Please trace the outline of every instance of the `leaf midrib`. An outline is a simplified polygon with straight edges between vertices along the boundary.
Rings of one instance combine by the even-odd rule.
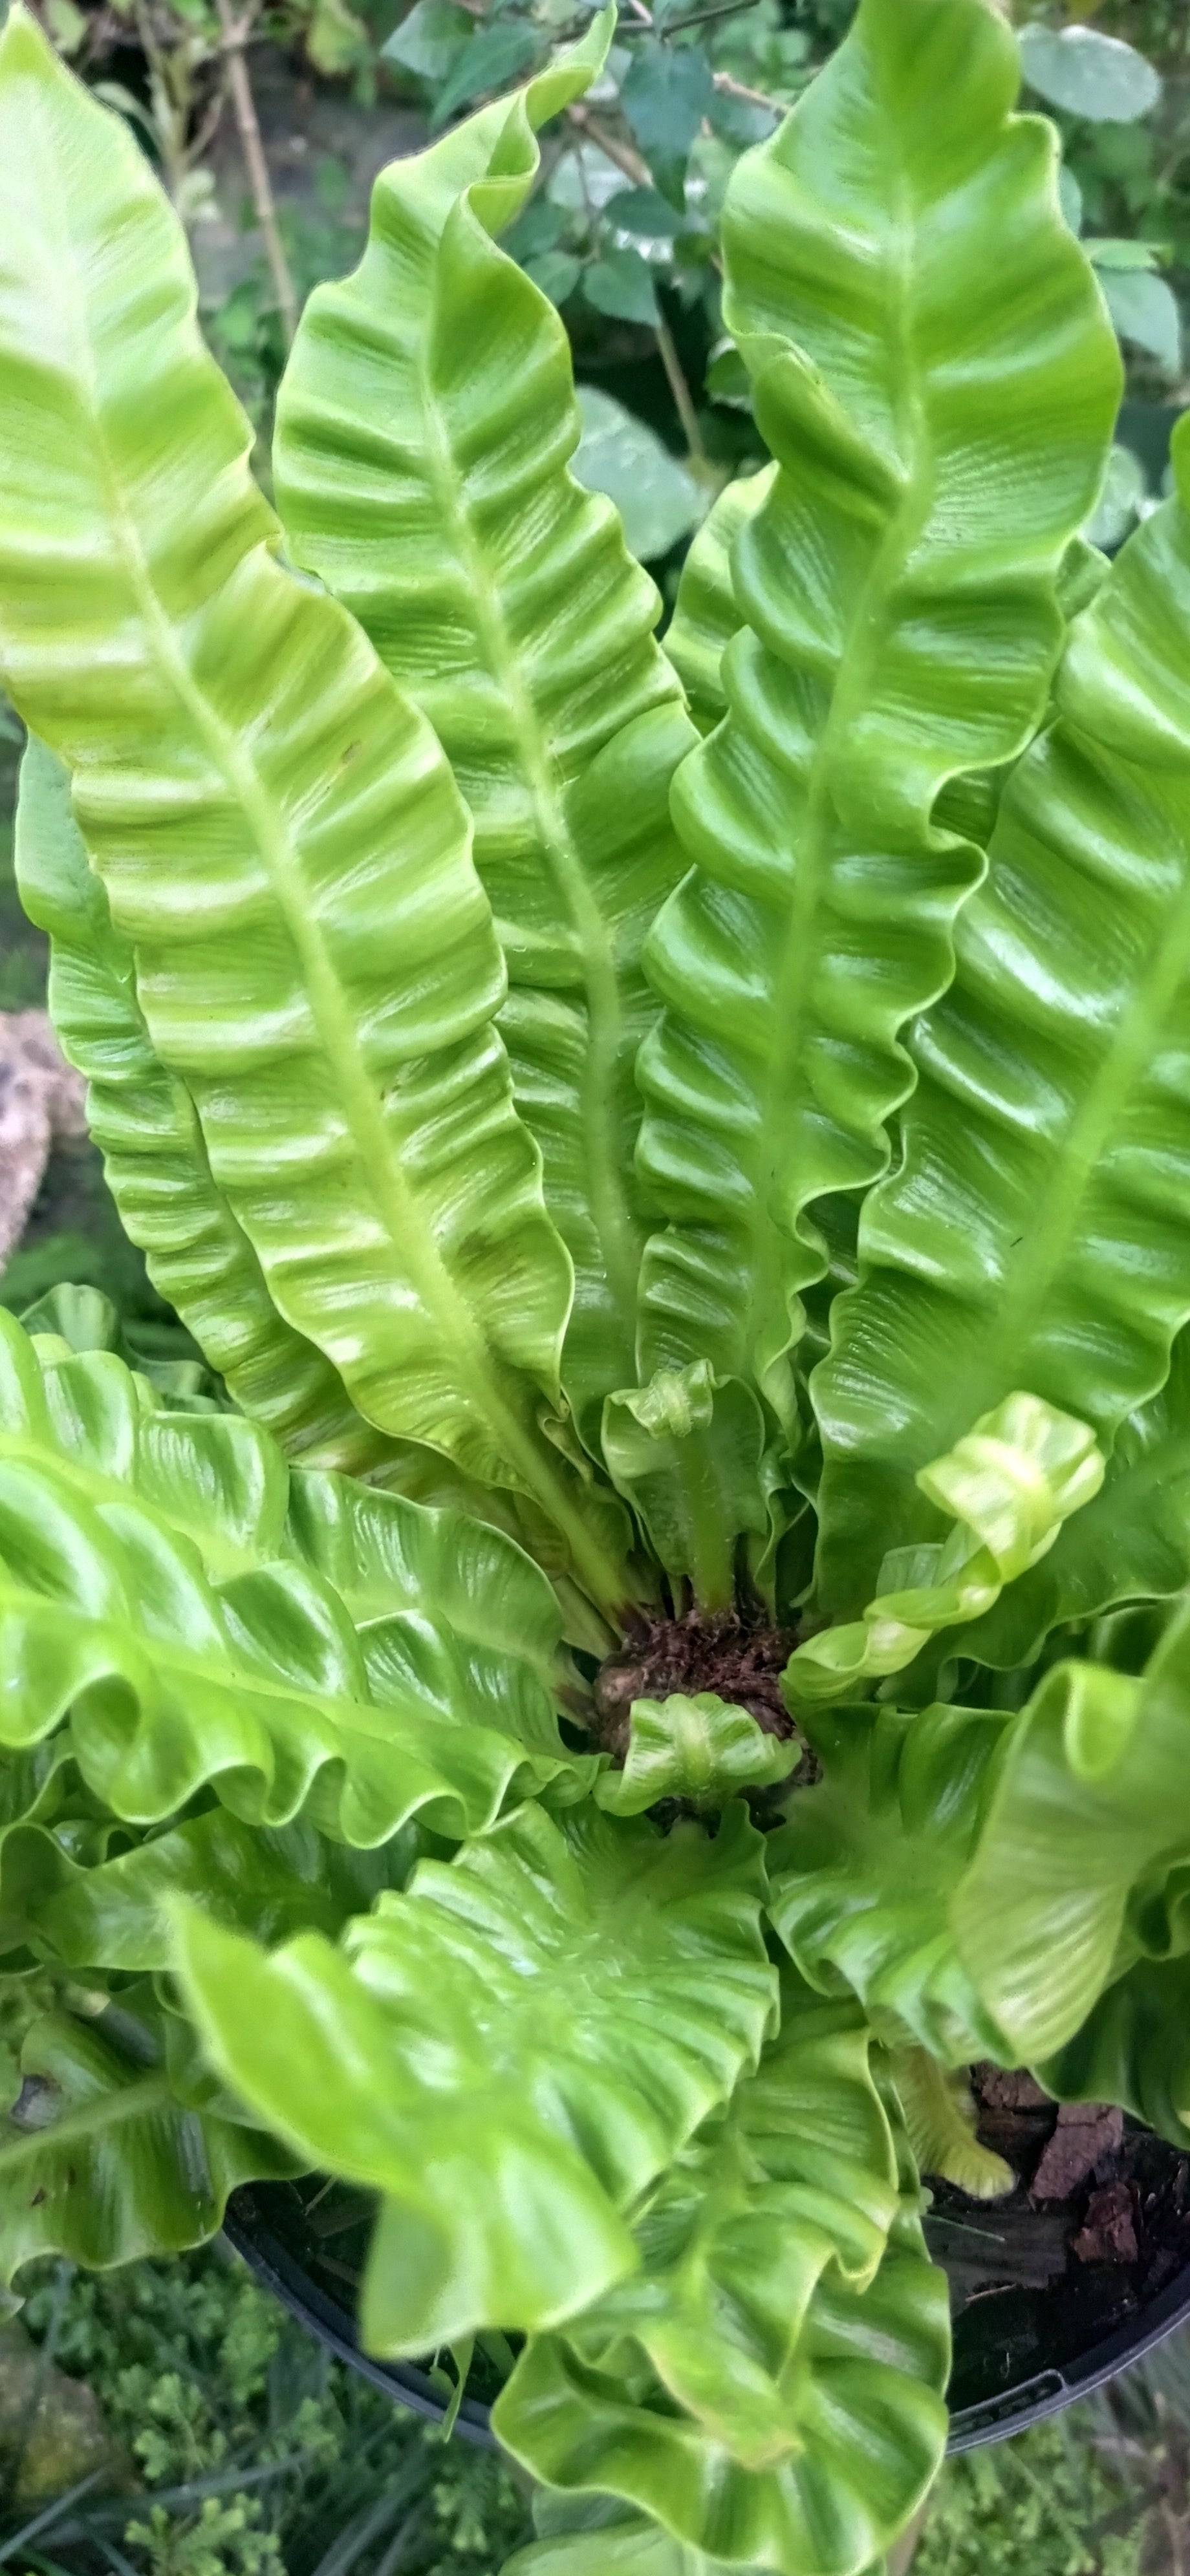
[[[792,1225],[784,1223],[778,1201],[789,1180],[781,1159],[791,1103],[803,1112],[792,1128],[805,1148],[807,1085],[801,1072],[816,955],[813,933],[829,896],[834,776],[885,645],[896,582],[928,518],[933,497],[932,444],[916,355],[912,315],[914,238],[911,194],[903,171],[889,180],[891,255],[885,266],[887,335],[894,348],[893,378],[902,494],[878,545],[849,623],[831,693],[830,710],[811,759],[806,789],[804,838],[794,860],[793,899],[775,991],[775,1020],[779,1035],[767,1068],[759,1133],[773,1142],[763,1173],[762,1238],[746,1328],[750,1350],[791,1287],[804,1287],[823,1274],[824,1262],[802,1227],[802,1213],[816,1192],[798,1194]],[[873,1179],[887,1158],[888,1146],[872,1139]],[[907,1066],[902,1092],[912,1079]]]
[[[1172,930],[1168,918],[1156,924],[1145,975],[1136,986],[1093,1081],[1081,1096],[1045,1191],[1039,1223],[1019,1262],[1006,1261],[993,1314],[988,1317],[969,1376],[981,1392],[970,1394],[962,1419],[975,1420],[1002,1393],[1033,1337],[1030,1322],[1040,1314],[1070,1249],[1084,1198],[1095,1179],[1110,1132],[1121,1119],[1164,1041],[1168,1019],[1190,972],[1190,868],[1188,864]],[[1155,1392],[1165,1373],[1142,1395],[1129,1397],[1129,1410]],[[1076,727],[1064,728],[1078,741]]]
[[[576,939],[586,1006],[588,1039],[580,1088],[580,1118],[592,1212],[628,1347],[632,1347],[636,1288],[645,1233],[628,1206],[624,1171],[611,1110],[617,1095],[617,1070],[624,1041],[624,1022],[612,937],[585,874],[556,783],[551,752],[510,638],[500,592],[474,528],[425,356],[418,365],[431,484],[440,513],[449,526],[467,578],[476,634],[487,668],[513,718],[522,773],[529,789],[540,852]],[[477,814],[477,836],[484,827]]]
[[[492,1381],[494,1355],[447,1270],[412,1190],[390,1156],[387,1128],[370,1088],[358,1045],[346,1039],[334,999],[341,991],[320,933],[301,897],[301,853],[256,770],[194,678],[157,591],[107,438],[96,355],[87,322],[62,189],[52,184],[42,190],[42,202],[61,214],[58,270],[62,293],[71,305],[77,381],[84,390],[116,544],[150,644],[156,646],[162,671],[249,824],[307,980],[307,995],[319,1042],[340,1080],[339,1102],[396,1254],[397,1276],[403,1264],[440,1339],[449,1376],[467,1382],[476,1408],[516,1473],[568,1541],[581,1579],[605,1608],[617,1604],[625,1588],[619,1568],[609,1563],[539,1442]]]

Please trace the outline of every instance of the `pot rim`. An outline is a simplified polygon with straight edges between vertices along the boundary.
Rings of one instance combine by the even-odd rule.
[[[1190,2321],[1190,2265],[1182,2267],[1147,2306],[1061,2367],[1052,2366],[952,2414],[947,2449],[950,2456],[1015,2435],[1092,2392],[1145,2355],[1179,2325]],[[431,2421],[443,2422],[448,2405],[426,2372],[409,2362],[380,2362],[361,2350],[352,2312],[322,2290],[272,2229],[251,2185],[231,2195],[223,2235],[280,2303],[332,2353],[409,2410]],[[453,2428],[463,2440],[497,2451],[486,2404],[463,2396]]]

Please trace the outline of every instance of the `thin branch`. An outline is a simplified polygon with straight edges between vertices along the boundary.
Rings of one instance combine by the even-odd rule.
[[[222,117],[227,91],[226,67],[223,67],[215,93],[203,118],[185,149],[185,158],[189,166],[199,162],[213,140]]]
[[[706,478],[711,471],[690,389],[670,329],[663,320],[655,326],[656,340],[686,441],[691,464],[700,477]]]
[[[756,0],[717,0],[715,5],[667,22],[665,29],[666,36],[712,20],[740,14],[756,6]],[[644,30],[634,26],[621,25],[617,31],[619,36],[627,39]]]
[[[745,84],[725,72],[718,72],[713,75],[714,88],[724,93],[769,110],[779,118],[788,112],[782,104],[767,94]]]
[[[647,164],[631,145],[623,141],[596,116],[580,104],[574,104],[567,111],[569,121],[592,140],[602,152],[639,187],[652,187],[652,174]]]
[[[251,19],[233,17],[231,0],[216,0],[228,70],[228,79],[257,221],[262,235],[287,347],[291,345],[297,328],[297,297],[277,222],[275,205],[245,55],[245,50]]]

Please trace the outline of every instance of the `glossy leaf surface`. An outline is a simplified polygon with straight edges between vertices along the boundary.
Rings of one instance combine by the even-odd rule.
[[[918,1086],[902,1114],[903,1162],[863,1209],[860,1287],[835,1307],[835,1349],[813,1381],[825,1452],[821,1585],[824,1607],[845,1613],[888,1544],[909,1544],[921,1531],[914,1470],[1010,1386],[1029,1389],[1091,1423],[1106,1448],[1123,1420],[1162,1386],[1174,1335],[1190,1313],[1190,1272],[1185,1259],[1190,1153],[1190,510],[1176,497],[1138,528],[1074,630],[1055,693],[1059,720],[1020,763],[1002,798],[987,880],[960,917],[956,982],[912,1034]],[[1190,497],[1190,446],[1177,442],[1178,490]]]
[[[1101,1492],[1062,1527],[1048,1556],[1018,1576],[998,1601],[956,1639],[940,1641],[940,1647],[1004,1671],[1029,1666],[1054,1628],[1088,1621],[1120,1604],[1170,1600],[1190,1584],[1190,1338],[1183,1332],[1174,1344],[1170,1374],[1164,1387],[1125,1421],[1117,1434]]]
[[[821,1784],[793,1795],[786,1824],[768,1840],[769,1916],[803,1976],[824,1994],[852,1991],[871,2014],[948,2065],[1007,2055],[1002,2034],[962,1959],[951,1918],[955,1892],[978,1839],[1009,1722],[1003,1715],[939,1707],[917,1715],[869,1706],[812,1713],[805,1723],[825,1773]]]
[[[245,2104],[311,2159],[386,2196],[363,2292],[362,2323],[370,2350],[418,2353],[481,2327],[526,2328],[560,2322],[634,2264],[633,2244],[622,2214],[757,2056],[777,1998],[760,1931],[761,1840],[737,1807],[712,1843],[693,1825],[661,1838],[648,1822],[617,1823],[586,1808],[560,1825],[531,1808],[487,1845],[468,1846],[451,1869],[423,1862],[406,1895],[388,1897],[349,1934],[346,1956],[311,1934],[270,1957],[188,1913],[178,1927],[182,1986],[214,2063]]]
[[[138,1987],[93,2023],[56,2013],[35,2020],[22,2049],[23,2092],[17,2111],[0,2120],[0,2279],[7,2283],[26,2262],[53,2252],[92,2268],[193,2246],[217,2231],[229,2192],[245,2181],[293,2172],[293,2161],[274,2141],[236,2122],[187,2109],[174,2097],[166,2069],[162,2015]]]
[[[900,2528],[934,2473],[945,2437],[949,2332],[945,2280],[927,2261],[911,2202],[899,2205],[897,2150],[868,2068],[869,2034],[858,2010],[802,1997],[791,1979],[780,2034],[729,2106],[674,2166],[636,2226],[643,2265],[565,2333],[532,2341],[493,2413],[504,2444],[549,2485],[612,2493],[645,2510],[683,2543],[734,2563],[779,2568],[788,2576],[856,2576]]]
[[[645,1386],[616,1390],[603,1408],[601,1446],[610,1474],[642,1521],[659,1560],[674,1583],[691,1582],[698,1602],[708,1611],[728,1607],[734,1596],[738,1537],[746,1533],[761,1537],[768,1527],[762,1468],[766,1434],[761,1408],[753,1391],[739,1379],[719,1380],[704,1359],[681,1369],[661,1367]]]
[[[693,739],[673,673],[651,638],[660,604],[653,584],[627,556],[616,510],[576,482],[569,467],[581,433],[566,332],[551,302],[492,239],[520,211],[540,163],[535,129],[588,86],[607,45],[608,19],[510,101],[498,100],[423,153],[390,164],[375,185],[368,250],[351,278],[318,288],[307,305],[279,397],[275,458],[279,504],[295,554],[352,608],[401,687],[431,718],[475,821],[475,856],[508,961],[510,992],[500,1016],[519,1108],[544,1152],[547,1200],[576,1266],[563,1376],[580,1420],[594,1435],[603,1395],[633,1377],[636,1286],[645,1217],[631,1162],[640,1109],[631,1067],[650,1012],[638,958],[645,928],[685,865],[667,816],[670,776]]]
[[[440,748],[343,609],[276,561],[277,527],[246,471],[251,431],[201,342],[184,236],[126,127],[81,90],[19,8],[0,39],[0,155],[5,173],[0,348],[5,430],[0,461],[10,505],[0,524],[0,662],[20,711],[73,770],[75,811],[120,932],[136,944],[138,995],[156,1056],[195,1099],[214,1176],[255,1249],[278,1307],[339,1366],[352,1397],[382,1429],[436,1444],[482,1480],[524,1487],[561,1527],[596,1598],[617,1604],[624,1578],[582,1512],[582,1490],[536,1422],[542,1399],[555,1399],[572,1270],[541,1200],[539,1158],[512,1105],[506,1058],[493,1024],[506,980],[489,908],[471,861],[468,820]],[[102,685],[118,651],[119,690]],[[75,567],[66,592],[53,567]]]
[[[738,162],[725,203],[725,316],[752,374],[757,420],[782,470],[734,547],[734,593],[747,624],[723,662],[729,716],[677,775],[673,811],[695,873],[661,913],[646,958],[665,1016],[642,1050],[642,1172],[670,1222],[645,1256],[642,1337],[647,1368],[705,1357],[720,1374],[753,1373],[787,1425],[795,1415],[788,1354],[800,1328],[798,1293],[824,1266],[808,1209],[819,1194],[868,1184],[887,1161],[885,1122],[913,1079],[897,1033],[949,980],[954,914],[983,867],[979,849],[930,819],[946,782],[1014,757],[1042,714],[1063,628],[1055,589],[1065,547],[1095,499],[1118,389],[1118,358],[1093,279],[1057,208],[1052,136],[1010,113],[1017,77],[1012,34],[984,0],[863,0],[850,34],[773,140]]]
[[[1139,1679],[1086,1663],[1063,1663],[1048,1674],[1012,1729],[974,1855],[955,1895],[953,1917],[962,1963],[1021,2060],[1033,2063],[1065,2046],[1092,2010],[1106,1985],[1146,1949],[1180,1947],[1187,1934],[1182,1920],[1190,1847],[1190,1630],[1184,1613]]]
[[[1190,1961],[1184,1955],[1167,1959],[1141,1960],[1106,1990],[1082,2026],[1057,2053],[1040,2061],[1037,2077],[1058,2100],[1117,2103],[1183,2151],[1190,2150]]]
[[[166,1072],[155,1055],[138,1001],[133,946],[115,930],[104,886],[91,867],[71,809],[69,775],[43,744],[30,739],[22,764],[15,836],[16,873],[24,908],[52,942],[50,1001],[56,1030],[67,1057],[88,1080],[87,1122],[104,1156],[105,1174],[127,1232],[145,1253],[158,1293],[174,1305],[238,1402],[296,1451],[314,1447],[331,1462],[361,1473],[377,1466],[396,1446],[355,1412],[336,1372],[320,1350],[288,1326],[275,1305],[252,1245],[215,1180],[194,1103],[181,1077]]]
[[[554,1780],[580,1794],[591,1768],[564,1752],[543,1674],[496,1642],[521,1592],[532,1645],[542,1579],[496,1532],[475,1532],[476,1557],[506,1577],[487,1632],[479,1606],[461,1636],[432,1618],[432,1592],[413,1621],[399,1610],[356,1627],[330,1583],[308,1563],[284,1562],[290,1482],[284,1459],[261,1428],[233,1415],[169,1415],[112,1353],[45,1358],[11,1319],[0,1313],[0,1657],[6,1677],[0,1741],[19,1755],[64,1727],[90,1790],[115,1814],[135,1823],[163,1822],[207,1784],[248,1823],[283,1825],[315,1799],[319,1817],[341,1840],[378,1845],[419,1809],[456,1838],[489,1826],[505,1801]],[[370,1517],[392,1532],[417,1530],[418,1508],[393,1496],[369,1496]],[[429,1514],[422,1561],[468,1532]],[[433,1687],[445,1664],[453,1687]]]
[[[383,1889],[401,1885],[418,1855],[415,1835],[397,1833],[377,1850],[359,1851],[332,1841],[303,1821],[273,1830],[249,1824],[220,1807],[146,1840],[130,1851],[83,1866],[71,1856],[72,1833],[29,1829],[8,1836],[0,1849],[0,1923],[42,1954],[75,1970],[167,1972],[174,1956],[168,1908],[177,1895],[191,1897],[210,1917],[268,1943],[311,1929],[336,1937],[349,1918],[366,1911]]]
[[[678,1798],[697,1807],[719,1808],[747,1788],[774,1784],[795,1768],[802,1748],[795,1742],[765,1732],[746,1709],[725,1704],[715,1693],[705,1692],[690,1697],[674,1692],[663,1700],[641,1699],[632,1702],[628,1748],[622,1770],[604,1773],[594,1786],[597,1803],[608,1812],[624,1816],[638,1815],[665,1798]]]
[[[726,712],[728,703],[721,668],[725,650],[744,622],[735,599],[730,558],[738,534],[771,490],[777,469],[771,465],[752,475],[735,479],[727,485],[693,539],[683,562],[673,617],[666,633],[665,650],[686,691],[691,715],[700,732],[710,732]]]
[[[918,1471],[920,1493],[956,1523],[947,1541],[886,1556],[879,1579],[887,1588],[865,1609],[863,1621],[822,1630],[795,1648],[782,1684],[792,1707],[817,1698],[844,1698],[862,1680],[903,1671],[938,1630],[964,1626],[994,1605],[1004,1588],[1046,1556],[1068,1518],[1095,1497],[1104,1480],[1104,1461],[1087,1426],[1030,1396],[1016,1394],[974,1426],[947,1456]]]

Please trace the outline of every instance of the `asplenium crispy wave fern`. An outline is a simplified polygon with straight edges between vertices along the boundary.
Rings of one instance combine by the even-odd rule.
[[[1173,492],[1109,567],[1085,541],[1120,394],[1112,326],[1059,204],[1054,136],[1016,108],[1015,44],[993,0],[862,0],[847,41],[778,133],[737,165],[724,220],[724,303],[772,461],[717,499],[690,552],[670,629],[611,507],[573,479],[579,415],[558,317],[498,241],[535,182],[539,130],[598,76],[615,12],[531,83],[381,175],[359,270],[311,298],[280,393],[271,508],[250,475],[251,432],[202,342],[184,236],[128,129],[74,81],[17,1],[0,41],[0,676],[28,728],[16,842],[23,899],[52,942],[51,1002],[126,1224],[211,1372],[139,1370],[93,1293],[0,1321],[0,2255],[9,2284],[45,2251],[105,2265],[209,2235],[236,2185],[326,2172],[375,2213],[360,2323],[377,2355],[499,2355],[496,2431],[537,2485],[537,2534],[518,2576],[869,2576],[921,2503],[945,2443],[949,2306],[915,2158],[977,2195],[1012,2178],[973,2133],[967,2067],[1030,2068],[1055,2099],[1109,2099],[1183,2148],[1190,2138],[1190,432],[1174,436]]]

